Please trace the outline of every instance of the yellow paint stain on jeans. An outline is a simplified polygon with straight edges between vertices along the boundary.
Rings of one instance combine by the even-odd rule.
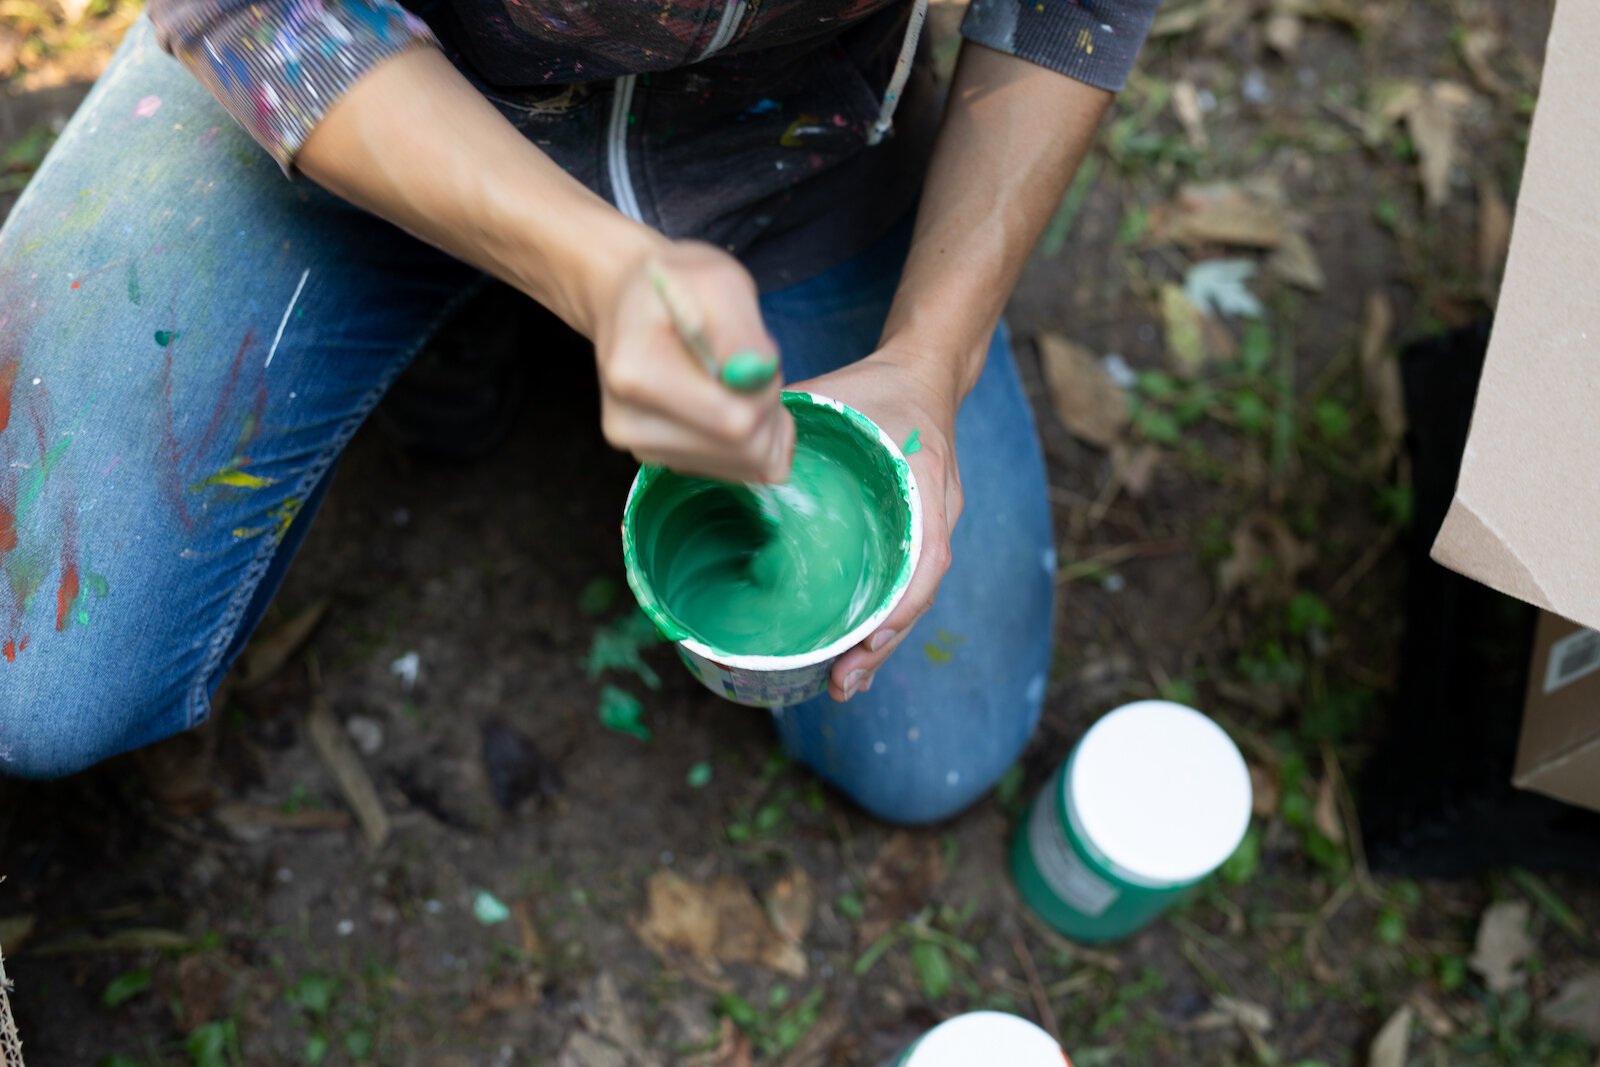
[[[267,478],[251,474],[234,467],[229,467],[218,471],[190,486],[188,491],[195,494],[207,488],[223,486],[251,490],[258,490],[276,484],[276,479]]]

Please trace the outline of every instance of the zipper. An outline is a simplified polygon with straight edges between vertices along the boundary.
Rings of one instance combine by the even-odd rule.
[[[703,51],[693,61],[698,62],[706,59],[727,46],[740,28],[748,5],[748,0],[730,0],[724,8],[717,28],[711,40]]]
[[[629,117],[637,76],[630,74],[617,79],[615,83],[607,140],[607,164],[615,205],[624,216],[636,222],[643,223],[642,212],[631,179],[628,154]]]

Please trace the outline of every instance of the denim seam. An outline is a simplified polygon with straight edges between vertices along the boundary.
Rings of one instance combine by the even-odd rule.
[[[417,341],[379,377],[367,394],[306,471],[292,496],[304,499],[337,459],[397,378],[463,303],[487,284],[488,278],[478,278],[447,301],[437,316],[425,327]],[[270,567],[281,544],[281,539],[266,537],[268,542],[251,562],[212,639],[205,660],[190,687],[187,703],[185,730],[196,728],[210,716],[210,695],[208,683],[233,639],[258,585]]]

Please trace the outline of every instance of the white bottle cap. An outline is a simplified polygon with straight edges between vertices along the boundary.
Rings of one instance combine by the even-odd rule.
[[[1039,1026],[1013,1015],[990,1011],[981,1011],[961,1015],[944,1022],[927,1033],[903,1062],[903,1067],[1065,1067],[1071,1066],[1058,1043]]]
[[[1253,801],[1248,769],[1236,745],[1215,722],[1191,708],[1165,701],[1141,701],[1120,707],[1099,720],[1082,739],[1072,760],[1069,802],[1077,824],[1093,847],[1122,873],[1149,887],[1185,885],[1208,875],[1234,852],[1248,828]]]

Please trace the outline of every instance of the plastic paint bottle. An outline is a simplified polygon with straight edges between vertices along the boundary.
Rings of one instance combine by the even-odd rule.
[[[1013,877],[1025,902],[1059,933],[1080,942],[1101,942],[1125,937],[1149,923],[1223,863],[1238,846],[1248,828],[1252,804],[1249,772],[1237,746],[1215,722],[1191,708],[1165,701],[1143,701],[1122,706],[1103,717],[1080,740],[1063,766],[1044,788],[1013,839],[1010,856]]]
[[[981,1011],[960,1015],[936,1026],[885,1067],[1064,1067],[1071,1067],[1070,1061],[1055,1040],[1037,1025],[1013,1015],[991,1011]]]

